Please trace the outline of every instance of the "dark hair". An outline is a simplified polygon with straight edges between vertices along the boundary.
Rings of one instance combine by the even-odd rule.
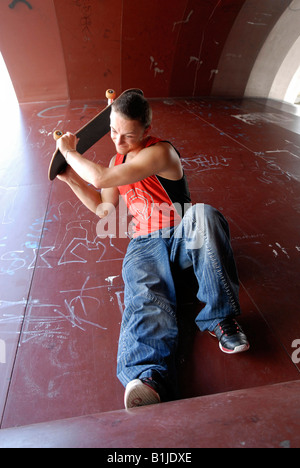
[[[151,125],[152,117],[152,111],[150,106],[148,102],[142,95],[135,92],[128,92],[119,97],[112,105],[112,109],[116,112],[120,113],[126,118],[132,120],[136,120],[140,122],[146,129]]]

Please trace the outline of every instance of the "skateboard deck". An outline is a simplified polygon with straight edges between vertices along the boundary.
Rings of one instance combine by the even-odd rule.
[[[105,135],[110,132],[110,120],[111,106],[112,102],[117,100],[126,93],[131,92],[135,92],[143,96],[143,91],[137,88],[133,88],[125,91],[115,99],[113,90],[107,90],[106,96],[109,100],[108,106],[101,111],[92,119],[76,132],[75,134],[79,140],[76,149],[81,155],[83,154]],[[53,181],[57,175],[65,171],[68,164],[59,149],[56,149],[53,155],[49,166],[48,175],[49,180]],[[55,140],[59,139],[64,133],[58,130],[53,135]]]

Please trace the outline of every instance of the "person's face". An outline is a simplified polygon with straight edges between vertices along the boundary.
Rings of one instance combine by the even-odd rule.
[[[139,150],[142,145],[143,140],[147,134],[147,130],[143,127],[141,123],[135,120],[131,120],[124,118],[122,114],[119,113],[112,110],[110,119],[111,125],[111,137],[115,145],[116,149],[118,153],[124,155],[129,153],[133,151]]]

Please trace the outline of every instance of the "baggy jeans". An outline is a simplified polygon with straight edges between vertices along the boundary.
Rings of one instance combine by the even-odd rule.
[[[135,238],[130,241],[123,264],[123,279],[125,284],[124,301],[125,305],[120,334],[118,354],[117,375],[124,387],[132,380],[138,378],[152,377],[162,383],[170,395],[176,384],[176,354],[178,339],[178,331],[176,315],[176,293],[173,276],[174,269],[182,271],[192,266],[198,283],[197,298],[205,305],[196,318],[196,323],[201,331],[213,330],[220,321],[229,316],[236,316],[240,314],[239,297],[239,282],[231,245],[228,223],[220,212],[208,205],[198,204],[193,206],[187,211],[179,225],[171,229],[167,228],[148,235]]]

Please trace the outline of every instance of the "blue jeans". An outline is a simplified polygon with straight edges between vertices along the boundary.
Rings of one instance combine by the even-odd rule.
[[[236,316],[240,314],[239,299],[239,282],[230,242],[229,226],[223,215],[209,205],[197,204],[188,210],[179,225],[174,228],[161,230],[146,236],[141,236],[131,240],[123,264],[123,277],[125,285],[125,307],[120,334],[117,372],[119,380],[125,387],[129,381],[138,378],[151,377],[163,384],[170,396],[176,385],[175,359],[178,339],[178,331],[176,315],[176,293],[173,276],[174,270],[183,272],[192,266],[199,285],[197,296],[205,305],[196,318],[196,322],[200,330],[213,330],[218,323],[227,316]]]

